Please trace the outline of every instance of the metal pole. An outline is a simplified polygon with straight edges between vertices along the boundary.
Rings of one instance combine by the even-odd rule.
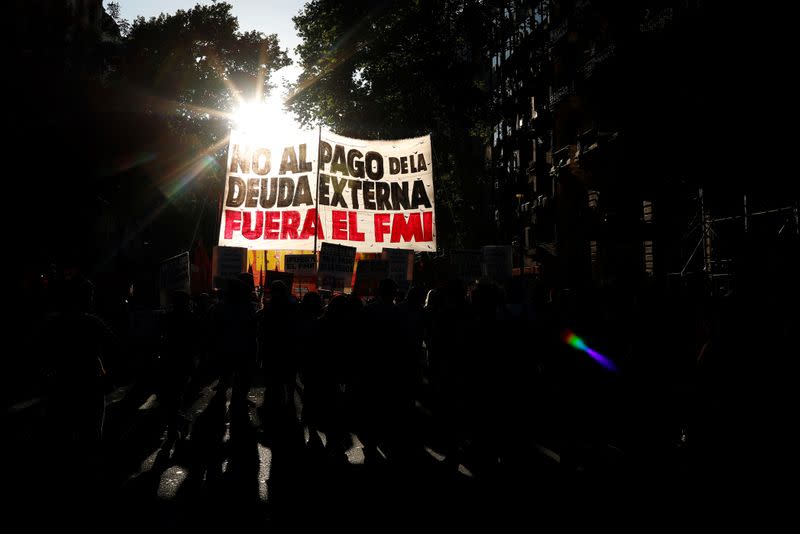
[[[190,252],[195,242],[199,228],[206,206],[206,199],[204,195],[203,202],[200,213],[197,220],[190,245],[189,247]]]
[[[703,238],[704,242],[703,253],[703,271],[711,275],[711,256],[712,252],[711,247],[711,238],[710,234],[711,228],[711,220],[710,213],[707,213],[704,207],[704,193],[702,187],[699,190],[699,197],[701,216],[701,222],[703,229]]]
[[[699,188],[698,198],[700,206],[700,222],[702,229],[702,233],[701,242],[705,243],[705,240],[707,236],[707,219],[706,214],[704,208],[704,195],[703,188]],[[707,262],[706,253],[706,248],[707,247],[703,246],[703,271],[706,271]]]
[[[684,266],[680,272],[680,275],[683,276],[686,270],[690,264],[696,253],[699,247],[703,244],[704,239],[702,236],[693,250],[689,258]]]
[[[744,218],[744,230],[746,234],[748,231],[748,213],[747,200],[747,196],[745,193],[743,196]]]
[[[711,225],[711,220],[710,213],[704,213],[703,226],[703,237],[705,242],[704,251],[704,271],[711,275],[712,269],[712,256]]]
[[[700,208],[701,222],[704,212],[704,204],[703,189],[699,187],[699,198]]]
[[[316,187],[315,210],[315,222],[314,245],[313,253],[316,257],[317,251],[317,236],[319,232],[319,225],[320,221],[319,214],[319,201],[320,177],[321,155],[321,123],[318,128],[318,153],[316,175]]]

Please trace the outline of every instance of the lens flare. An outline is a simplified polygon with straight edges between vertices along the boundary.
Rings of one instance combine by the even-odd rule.
[[[606,369],[613,372],[619,372],[614,362],[596,351],[588,347],[583,340],[571,331],[567,331],[564,336],[565,343],[585,353]]]
[[[236,112],[232,115],[234,126],[237,130],[263,138],[279,140],[284,132],[296,130],[299,126],[291,115],[285,111],[283,99],[278,96],[270,96],[265,101],[242,102]]]

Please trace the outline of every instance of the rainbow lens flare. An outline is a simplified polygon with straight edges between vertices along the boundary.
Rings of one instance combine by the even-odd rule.
[[[606,369],[613,372],[619,372],[615,364],[605,356],[590,348],[586,344],[583,340],[571,331],[567,331],[564,336],[564,341],[572,347],[585,353]]]

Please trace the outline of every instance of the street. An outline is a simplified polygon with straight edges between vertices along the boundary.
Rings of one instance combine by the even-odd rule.
[[[491,466],[464,451],[457,466],[443,457],[438,424],[428,408],[418,401],[415,426],[419,439],[411,457],[395,462],[380,451],[376,458],[365,457],[359,437],[350,433],[345,455],[331,455],[324,447],[328,437],[295,422],[268,425],[258,407],[263,402],[264,386],[257,385],[250,390],[245,414],[231,407],[230,390],[216,389],[216,380],[194,392],[180,436],[168,439],[161,423],[157,395],[125,387],[109,396],[106,434],[101,451],[74,450],[36,435],[16,435],[10,472],[14,487],[11,509],[34,531],[69,525],[81,531],[173,532],[270,528],[359,528],[371,531],[393,528],[465,528],[481,524],[497,529],[555,523],[563,524],[614,517],[615,507],[628,500],[667,510],[675,500],[660,501],[647,492],[666,480],[677,481],[681,473],[661,474],[651,472],[638,479],[613,450],[586,452],[582,458],[570,460],[546,446],[523,437],[520,451],[508,453]],[[299,415],[302,402],[298,391],[295,398]],[[670,489],[661,485],[659,492],[668,496]]]
[[[411,465],[396,466],[382,457],[366,464],[358,437],[351,434],[352,443],[344,458],[332,458],[321,445],[328,439],[323,433],[312,437],[302,425],[278,435],[264,431],[256,407],[262,404],[264,387],[252,387],[246,421],[230,409],[230,391],[217,392],[214,382],[201,388],[186,415],[186,434],[177,440],[167,438],[161,427],[157,396],[149,394],[138,407],[124,406],[125,398],[109,404],[103,452],[78,451],[48,441],[36,433],[47,430],[26,428],[15,436],[11,477],[15,512],[34,530],[70,524],[82,531],[116,530],[173,532],[229,527],[240,528],[292,524],[304,529],[312,526],[357,525],[371,529],[395,525],[442,521],[448,524],[468,524],[482,514],[480,489],[466,466],[446,470],[441,455],[427,446]]]

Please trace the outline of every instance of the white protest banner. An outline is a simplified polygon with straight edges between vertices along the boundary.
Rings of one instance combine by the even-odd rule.
[[[263,250],[313,250],[316,219],[316,205],[317,175],[318,133],[300,131],[274,136],[256,133],[246,133],[233,130],[231,134],[226,171],[226,179],[218,245]]]
[[[222,280],[237,278],[240,273],[246,271],[247,252],[244,248],[216,246],[213,248],[212,261],[212,274],[215,287],[222,287]]]
[[[294,255],[284,255],[284,271],[293,273],[296,277],[311,277],[315,275],[317,271],[316,259],[316,255],[312,254],[298,254]]]
[[[377,294],[377,290],[381,281],[387,278],[389,271],[389,262],[385,260],[359,260],[356,266],[356,275],[354,287],[354,291],[361,295],[372,295]]]
[[[388,274],[388,278],[392,279],[401,289],[407,289],[410,282],[413,278],[414,252],[409,250],[382,248],[382,259],[388,261],[389,269]]]
[[[320,281],[320,286],[325,287],[338,288],[351,287],[353,270],[355,262],[356,248],[324,242],[321,246],[318,274]]]
[[[292,132],[282,133],[279,137],[231,131],[219,239],[219,244],[262,250],[314,250],[316,232],[317,244],[325,242],[356,247],[358,252],[380,252],[385,245],[400,249],[420,251],[436,251],[436,237],[432,153],[430,136],[398,140],[360,140],[339,136],[327,131]]]
[[[356,247],[358,252],[379,252],[388,244],[393,248],[422,251],[436,251],[436,232],[434,210],[433,171],[430,136],[398,140],[357,140],[323,131],[321,136],[319,196],[318,206],[321,222],[321,231],[326,241]]]
[[[166,309],[171,301],[171,291],[181,290],[190,293],[190,262],[188,251],[161,262],[159,276],[159,293],[161,306]]]

